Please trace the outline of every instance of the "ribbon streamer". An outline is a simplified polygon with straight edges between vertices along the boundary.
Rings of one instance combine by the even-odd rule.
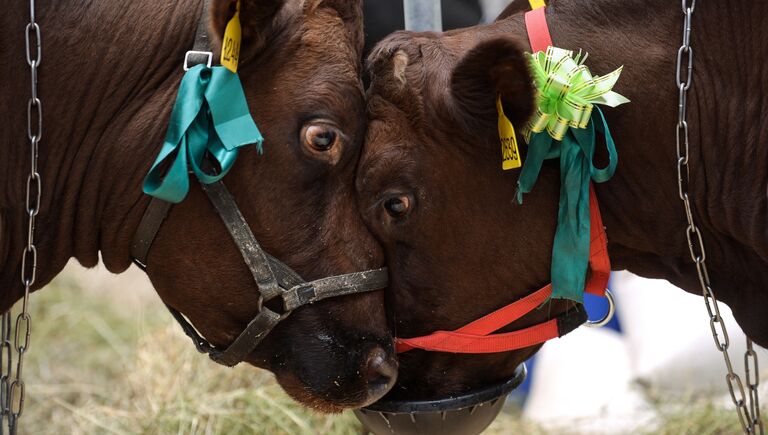
[[[218,181],[226,175],[236,160],[240,147],[254,143],[261,154],[263,138],[251,116],[239,77],[222,66],[210,67],[198,65],[188,70],[182,79],[161,150],[144,181],[143,190],[146,194],[174,203],[182,202],[189,190],[189,172],[194,173],[201,182],[208,184]],[[218,166],[215,173],[210,173],[203,169],[203,161],[206,157]]]
[[[561,184],[557,229],[555,234],[551,269],[553,290],[552,298],[562,298],[582,302],[589,257],[590,235],[589,188],[590,180],[598,183],[605,182],[613,176],[617,163],[617,152],[606,121],[602,113],[594,104],[602,104],[612,107],[629,102],[626,98],[611,90],[621,74],[621,67],[604,77],[592,76],[582,59],[572,57],[572,52],[551,46],[546,53],[539,52],[529,56],[531,68],[538,91],[536,112],[525,133],[529,148],[518,182],[517,202],[522,203],[522,195],[531,191],[538,177],[544,160],[560,158]],[[596,132],[604,135],[609,158],[606,168],[596,168],[592,162],[595,151]]]

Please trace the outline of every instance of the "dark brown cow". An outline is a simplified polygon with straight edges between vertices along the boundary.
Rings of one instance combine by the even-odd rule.
[[[40,260],[37,283],[40,287],[51,280],[72,256],[89,268],[101,259],[109,270],[118,274],[130,265],[129,245],[149,198],[141,193],[142,180],[160,148],[181,77],[185,52],[191,49],[202,6],[202,0],[140,0],[127,2],[103,1],[39,2],[37,15],[44,39],[39,92],[44,105],[44,132],[40,158],[44,195],[36,233]],[[361,221],[354,203],[353,177],[365,129],[365,105],[361,82],[362,18],[360,0],[242,0],[243,39],[240,74],[252,113],[265,138],[263,155],[246,148],[225,180],[263,248],[309,279],[380,267],[384,256]],[[380,292],[327,301],[296,311],[270,334],[246,361],[273,371],[284,388],[298,401],[326,412],[362,405],[381,397],[394,381],[394,359]],[[239,334],[258,309],[256,287],[243,259],[199,185],[195,183],[185,201],[172,208],[150,252],[148,273],[162,300],[184,313],[213,345],[226,346]],[[24,27],[28,21],[28,7],[5,8],[0,23],[2,125],[0,155],[2,170],[0,254],[2,292],[0,309],[5,310],[20,297],[20,255],[25,242],[24,184],[29,166],[26,139],[26,103],[29,91],[28,67],[24,61]],[[213,0],[209,34],[220,36],[235,9],[235,0]]]
[[[499,93],[514,125],[522,127],[532,112],[531,78],[522,54],[529,49],[523,17],[520,13],[490,25],[443,33],[396,33],[378,45],[369,58],[372,83],[369,93],[369,128],[356,182],[365,219],[384,246],[390,272],[396,337],[414,337],[440,330],[456,329],[549,283],[551,252],[558,205],[559,175],[558,161],[548,159],[536,185],[521,207],[513,202],[519,170],[502,171],[494,101]],[[616,90],[633,101],[627,105],[605,111],[619,151],[619,168],[611,181],[596,185],[614,269],[628,269],[646,277],[665,278],[690,292],[700,293],[696,270],[690,258],[685,233],[686,217],[678,196],[675,149],[678,93],[675,84],[675,59],[680,40],[682,17],[679,4],[660,0],[554,0],[546,13],[555,46],[589,52],[588,67],[598,75],[625,65]],[[696,51],[694,83],[688,104],[691,127],[691,194],[706,246],[711,280],[719,298],[730,306],[744,331],[762,346],[768,345],[768,249],[766,184],[768,180],[768,114],[762,84],[768,83],[768,69],[749,60],[768,56],[768,29],[762,23],[768,3],[741,2],[722,7],[700,3],[696,8],[692,45]],[[416,350],[400,355],[399,392],[410,398],[435,398],[509,378],[516,365],[538,350],[538,346],[514,352],[478,356],[431,353]],[[537,323],[566,310],[567,302],[556,301],[512,324],[508,331]],[[708,327],[702,302],[702,328]],[[675,319],[659,319],[673,327]],[[522,9],[519,1],[508,12]]]

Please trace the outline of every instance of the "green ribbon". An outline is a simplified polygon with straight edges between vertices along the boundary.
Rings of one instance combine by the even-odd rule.
[[[593,76],[583,63],[588,56],[581,57],[581,52],[574,59],[572,51],[550,46],[547,51],[527,54],[537,91],[537,110],[527,129],[528,134],[546,131],[556,140],[562,140],[569,127],[584,129],[589,121],[594,104],[601,104],[613,107],[629,102],[625,97],[611,90],[619,78],[623,66],[604,76]]]
[[[617,152],[605,119],[598,107],[595,111],[593,104],[603,104],[613,107],[630,101],[611,90],[621,72],[621,68],[604,77],[593,77],[587,68],[567,50],[551,47],[545,53],[539,52],[529,57],[538,93],[537,97],[538,109],[535,116],[528,126],[526,136],[529,148],[518,182],[517,202],[522,203],[522,194],[531,192],[545,159],[560,158],[561,185],[557,227],[554,240],[551,271],[553,291],[552,297],[582,302],[588,265],[590,245],[589,185],[591,179],[598,183],[605,182],[613,176],[617,163]],[[606,168],[596,168],[592,161],[594,156],[596,133],[604,135],[609,158]]]
[[[187,71],[182,79],[161,150],[144,181],[143,190],[146,194],[174,203],[182,202],[189,190],[189,173],[193,172],[202,183],[210,184],[223,178],[231,168],[237,158],[240,147],[254,143],[261,154],[263,138],[251,116],[240,80],[238,75],[221,66],[210,68],[204,65],[197,65]],[[212,174],[202,168],[205,156],[218,166]]]

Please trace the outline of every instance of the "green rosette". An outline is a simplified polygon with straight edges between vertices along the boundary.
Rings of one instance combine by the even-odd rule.
[[[621,73],[622,67],[604,76],[594,76],[583,63],[586,58],[564,49],[549,46],[547,51],[527,55],[537,91],[537,111],[523,132],[529,149],[519,177],[517,200],[521,204],[523,194],[531,192],[545,159],[560,159],[561,185],[557,228],[554,239],[551,271],[553,290],[552,298],[569,299],[582,303],[588,265],[590,237],[589,192],[590,179],[598,183],[607,181],[614,174],[617,163],[616,149],[605,119],[597,104],[615,107],[630,101],[612,90]],[[604,168],[596,168],[592,161],[595,150],[596,133],[604,135],[610,163]]]
[[[585,129],[590,120],[595,103],[615,107],[630,101],[612,90],[622,71],[621,67],[604,76],[593,76],[587,67],[583,64],[587,56],[578,55],[573,57],[574,52],[550,46],[547,51],[528,55],[530,68],[537,91],[537,109],[526,130],[526,136],[546,131],[552,138],[559,141],[563,139],[569,128]]]

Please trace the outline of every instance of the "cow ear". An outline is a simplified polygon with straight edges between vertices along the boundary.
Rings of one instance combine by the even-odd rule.
[[[241,57],[246,57],[261,50],[264,46],[270,31],[274,28],[272,24],[278,12],[287,0],[240,0],[240,17],[242,37],[242,50]],[[228,23],[235,13],[237,6],[237,0],[213,0],[210,7],[211,27],[216,40],[220,43]]]
[[[534,111],[534,92],[532,79],[522,47],[517,41],[509,37],[498,37],[480,42],[465,54],[459,61],[452,72],[451,79],[451,90],[457,112],[457,118],[464,126],[470,134],[477,134],[478,130],[482,131],[495,132],[498,118],[495,101],[500,96],[505,114],[517,129],[522,128]]]

